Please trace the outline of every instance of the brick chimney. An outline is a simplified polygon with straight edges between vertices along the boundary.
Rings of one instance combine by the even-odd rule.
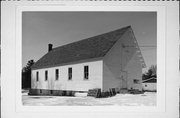
[[[48,44],[48,52],[50,52],[52,50],[53,44]]]

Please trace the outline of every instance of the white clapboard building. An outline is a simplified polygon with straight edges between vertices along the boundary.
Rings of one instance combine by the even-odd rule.
[[[118,88],[133,89],[137,89],[142,90],[142,68],[146,66],[136,39],[133,32],[131,25],[120,29],[103,34],[82,40],[58,47],[54,48],[52,44],[49,44],[48,52],[41,58],[32,66],[32,73],[31,88],[38,91],[47,90],[55,91],[59,90],[72,91],[87,91],[94,88],[99,88],[103,91],[107,91],[111,88]]]

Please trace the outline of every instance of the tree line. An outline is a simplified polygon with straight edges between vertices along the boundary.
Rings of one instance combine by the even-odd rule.
[[[142,79],[145,80],[155,77],[153,78],[157,78],[157,66],[155,65],[151,65],[151,66],[148,70],[148,71],[142,74]]]
[[[31,66],[35,63],[34,60],[29,60],[26,66],[24,68],[23,66],[22,73],[22,87],[23,89],[30,88],[31,88]]]

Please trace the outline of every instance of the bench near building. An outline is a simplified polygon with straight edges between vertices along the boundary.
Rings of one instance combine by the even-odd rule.
[[[63,95],[63,90],[64,92],[71,91],[75,92],[77,91],[82,92],[86,92],[91,89],[98,88],[102,92],[108,91],[110,88],[123,89],[135,89],[142,90],[142,69],[145,65],[140,49],[134,35],[132,28],[129,26],[120,29],[103,34],[82,40],[65,45],[59,47],[53,48],[53,44],[49,44],[48,53],[38,60],[32,67],[32,75],[30,95]]]

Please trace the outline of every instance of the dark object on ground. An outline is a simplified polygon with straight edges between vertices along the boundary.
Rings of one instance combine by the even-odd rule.
[[[91,96],[96,98],[100,98],[101,96],[101,89],[100,88],[97,88],[93,89],[89,89],[88,92],[87,96]]]
[[[120,90],[120,94],[127,94],[128,93],[128,89],[127,88],[123,88],[121,89]]]
[[[101,92],[101,96],[102,98],[109,97],[110,96],[108,91],[104,92]]]
[[[127,91],[131,94],[143,94],[144,92],[137,89],[131,89],[133,90],[129,90]]]
[[[109,91],[110,92],[110,96],[115,96],[116,94],[115,88],[110,88]]]
[[[88,91],[88,95],[86,96],[91,96],[97,98],[102,98],[115,96],[117,93],[117,89],[113,88],[110,88],[109,91],[107,91],[101,92],[101,89],[99,88],[95,88],[97,89],[91,89]]]

